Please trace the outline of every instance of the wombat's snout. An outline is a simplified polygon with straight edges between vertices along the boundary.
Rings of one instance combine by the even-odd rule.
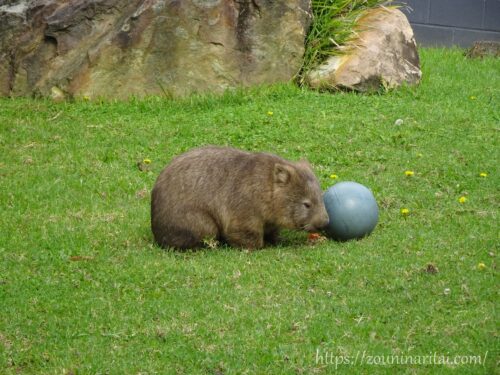
[[[320,219],[317,225],[315,226],[319,229],[322,229],[326,227],[329,223],[329,217],[325,209],[323,214],[322,214]]]
[[[326,227],[329,223],[329,217],[325,208],[323,208],[316,216],[313,221],[312,221],[310,226],[305,228],[307,231],[314,232],[322,229]]]

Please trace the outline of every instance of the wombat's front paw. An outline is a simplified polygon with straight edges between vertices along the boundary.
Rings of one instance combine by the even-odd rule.
[[[226,236],[226,240],[229,245],[233,247],[242,248],[246,249],[251,250],[261,249],[264,245],[264,240],[262,234],[256,232],[244,231],[240,231],[238,232],[232,232]]]
[[[277,245],[280,241],[279,230],[275,230],[267,233],[265,233],[264,238],[265,243],[266,243],[273,246]]]

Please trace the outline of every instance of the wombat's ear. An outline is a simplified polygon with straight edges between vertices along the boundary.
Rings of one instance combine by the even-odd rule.
[[[277,163],[279,164],[275,164],[274,171],[274,178],[276,183],[285,184],[289,181],[293,172],[293,168],[287,165]]]

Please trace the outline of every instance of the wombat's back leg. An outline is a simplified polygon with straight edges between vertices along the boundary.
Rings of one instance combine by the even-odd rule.
[[[179,249],[188,249],[201,247],[205,239],[219,237],[219,231],[217,225],[210,215],[200,211],[194,212],[186,209],[183,215],[174,220],[171,218],[155,235],[155,239],[160,246],[165,247],[171,247]]]

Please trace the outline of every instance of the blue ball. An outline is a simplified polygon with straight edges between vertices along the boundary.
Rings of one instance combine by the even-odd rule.
[[[337,240],[343,241],[362,238],[370,234],[375,227],[378,221],[378,205],[372,193],[367,187],[355,182],[340,182],[329,188],[324,195],[324,203],[329,216],[329,223],[325,229],[328,236]]]

